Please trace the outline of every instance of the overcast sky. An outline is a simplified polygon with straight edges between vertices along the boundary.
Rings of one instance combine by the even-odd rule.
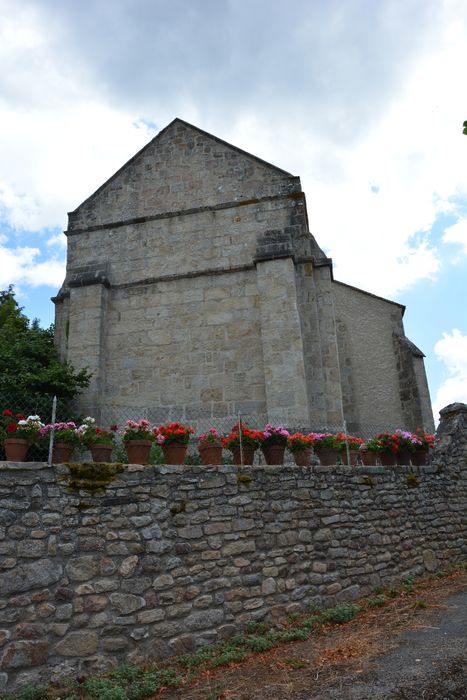
[[[406,304],[406,334],[424,351],[435,412],[453,400],[467,401],[467,136],[462,136],[462,123],[467,117],[467,2],[461,0],[297,0],[292,4],[267,0],[0,0],[0,289],[13,282],[26,312],[47,325],[54,319],[50,296],[56,293],[64,277],[66,216],[176,115],[299,176],[307,196],[311,231],[334,261],[335,278]]]

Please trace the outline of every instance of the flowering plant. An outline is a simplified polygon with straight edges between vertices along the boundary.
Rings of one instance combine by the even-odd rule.
[[[149,440],[153,442],[154,438],[149,421],[143,419],[138,422],[131,420],[127,420],[125,428],[122,437],[123,442],[125,443],[131,440]]]
[[[105,430],[95,425],[95,419],[91,417],[86,417],[83,421],[82,425],[78,428],[81,440],[85,446],[89,446],[93,444],[109,444],[113,445],[115,441],[115,432],[118,430],[116,425],[111,426],[109,430]]]
[[[241,441],[243,446],[248,446],[258,448],[261,442],[263,434],[261,431],[256,431],[249,428],[247,424],[242,422],[234,425],[229,435],[222,439],[222,446],[228,449],[240,446],[240,430],[241,432]]]
[[[287,447],[292,453],[312,448],[313,444],[313,439],[311,435],[306,435],[299,433],[295,433],[290,435],[287,441]]]
[[[153,434],[158,444],[162,445],[175,444],[180,444],[185,445],[189,443],[190,435],[195,431],[190,427],[176,422],[174,423],[170,423],[154,428]]]
[[[221,436],[219,432],[218,432],[216,428],[210,428],[208,431],[202,434],[198,438],[198,442],[200,445],[204,444],[217,445],[221,444]]]
[[[383,451],[382,445],[379,439],[374,437],[362,443],[359,450],[366,451],[379,452]]]
[[[416,446],[416,449],[433,449],[435,445],[435,434],[429,434],[424,431],[420,429],[417,429],[415,435],[421,444]]]
[[[342,449],[346,449],[346,445],[348,444],[350,450],[359,450],[364,442],[363,439],[352,435],[347,435],[343,433],[337,433],[336,437],[339,442]]]
[[[368,442],[371,443],[374,441],[375,447],[371,447],[367,448],[369,449],[382,452],[388,452],[397,453],[399,445],[398,436],[395,434],[385,433],[381,433]]]
[[[398,429],[395,433],[393,437],[397,440],[397,447],[398,451],[408,450],[410,452],[414,452],[422,447],[422,442],[416,436],[409,432]]]
[[[267,423],[262,434],[261,444],[262,446],[273,445],[287,445],[287,440],[290,436],[290,434],[283,426],[279,426],[275,427]]]
[[[314,449],[318,451],[323,448],[340,449],[342,446],[342,442],[338,435],[326,432],[327,433],[310,433],[310,437],[311,437],[313,441],[313,445]]]
[[[43,426],[39,415],[31,415],[27,417],[19,413],[14,414],[11,410],[6,410],[2,412],[1,431],[3,439],[8,438],[14,438],[25,439],[33,443],[37,438],[40,430]]]
[[[54,443],[65,443],[71,445],[77,445],[80,441],[80,433],[75,423],[71,421],[66,422],[57,422],[52,424],[48,424],[42,427],[39,431],[39,438],[43,440],[49,437],[52,430],[54,430]]]

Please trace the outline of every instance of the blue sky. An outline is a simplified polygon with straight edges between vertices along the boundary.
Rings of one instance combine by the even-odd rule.
[[[54,318],[50,297],[57,293],[64,275],[67,215],[176,115],[299,176],[306,193],[311,231],[334,261],[335,278],[407,305],[405,332],[426,354],[426,364],[435,413],[450,401],[467,399],[467,136],[462,136],[462,123],[467,117],[467,92],[464,88],[467,59],[467,6],[464,0],[379,0],[296,0],[292,12],[282,2],[229,0],[83,0],[80,4],[46,0],[0,0],[0,284],[1,289],[12,283],[27,314],[48,326]]]

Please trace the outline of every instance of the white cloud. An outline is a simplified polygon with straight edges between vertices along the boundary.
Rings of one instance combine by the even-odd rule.
[[[467,218],[462,218],[453,225],[445,229],[442,238],[443,242],[457,244],[461,246],[463,255],[467,255]]]
[[[439,360],[445,365],[445,378],[439,387],[434,400],[433,405],[435,416],[437,416],[440,410],[447,405],[454,402],[462,402],[467,403],[467,334],[463,335],[461,331],[457,329],[453,329],[451,333],[443,333],[443,337],[435,344],[434,351]]]
[[[41,252],[38,248],[26,247],[9,248],[0,243],[0,288],[6,288],[9,284],[20,285],[29,285],[33,287],[46,286],[57,288],[61,285],[65,276],[65,261],[54,258],[38,262]]]
[[[66,249],[67,245],[67,240],[66,236],[62,233],[58,233],[53,235],[45,242],[48,247],[57,247],[62,249]]]

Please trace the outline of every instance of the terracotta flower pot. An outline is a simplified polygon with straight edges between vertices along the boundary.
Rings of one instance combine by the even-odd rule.
[[[420,449],[415,451],[415,452],[411,454],[411,461],[413,466],[421,466],[427,464],[428,453],[428,449]]]
[[[52,462],[55,464],[59,464],[69,462],[71,458],[72,454],[74,450],[74,446],[67,443],[62,443],[54,443],[53,447],[52,456]]]
[[[332,466],[337,464],[339,453],[340,455],[340,450],[335,448],[322,448],[316,451],[322,466]]]
[[[200,443],[198,446],[198,450],[201,458],[204,465],[218,465],[222,464],[222,445],[219,443]]]
[[[6,438],[4,441],[4,448],[7,461],[21,462],[25,460],[29,447],[29,441],[23,438]]]
[[[247,445],[246,447],[244,444],[242,452],[243,461],[242,462],[240,451],[240,447],[234,447],[230,448],[233,455],[234,463],[238,465],[242,465],[241,464],[250,466],[253,464],[255,452],[256,448],[252,446]]]
[[[350,462],[350,466],[357,466],[358,457],[359,455],[359,451],[357,450],[349,450]],[[347,450],[343,449],[340,454],[341,458],[342,464],[347,465],[348,465],[347,454]]]
[[[411,464],[411,460],[412,454],[409,450],[402,450],[397,452],[395,456],[396,458],[396,464],[401,466],[406,465],[406,466]]]
[[[263,445],[262,449],[265,459],[267,465],[282,465],[284,461],[285,445],[275,444],[271,444],[269,445]]]
[[[382,466],[394,466],[396,463],[396,457],[395,453],[388,451],[382,451],[378,453],[378,457]]]
[[[113,449],[113,445],[106,443],[95,443],[90,446],[91,455],[94,462],[110,462]]]
[[[372,466],[376,465],[379,453],[375,451],[369,450],[360,450],[360,457],[364,466]]]
[[[312,448],[306,448],[305,449],[299,450],[293,452],[294,460],[296,465],[305,467],[310,466],[311,462]]]
[[[127,454],[129,464],[148,464],[152,442],[149,440],[130,440],[125,443],[125,447]]]
[[[171,465],[180,465],[184,464],[185,459],[188,447],[188,444],[171,443],[167,444],[162,444],[162,448],[166,464]]]

